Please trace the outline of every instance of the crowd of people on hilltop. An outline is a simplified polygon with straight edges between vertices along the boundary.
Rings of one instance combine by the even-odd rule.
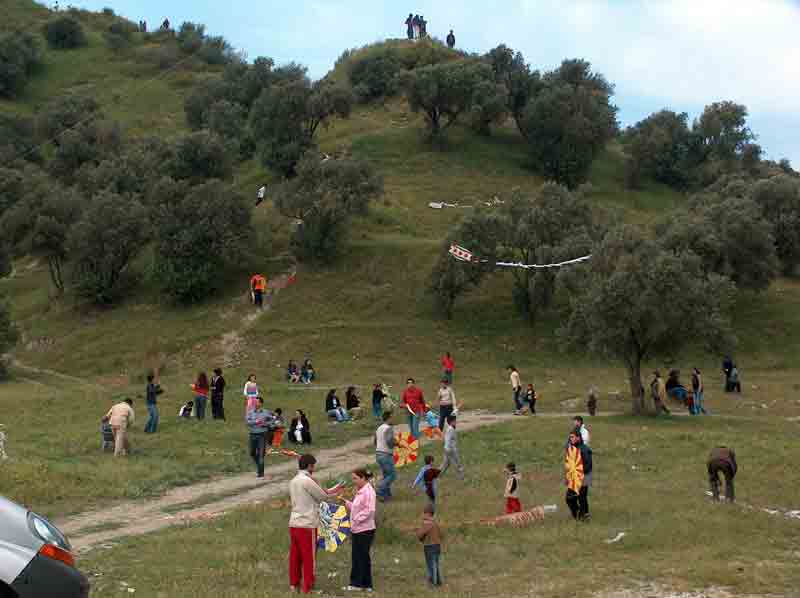
[[[423,15],[410,13],[404,23],[406,26],[406,34],[408,40],[416,40],[428,38],[428,33],[427,28],[428,22]],[[452,28],[446,38],[447,46],[452,49],[455,47],[456,40]]]

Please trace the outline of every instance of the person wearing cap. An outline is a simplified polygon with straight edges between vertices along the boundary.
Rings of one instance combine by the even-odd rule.
[[[330,497],[339,495],[343,489],[340,485],[328,490],[322,488],[313,478],[314,469],[317,462],[312,454],[304,454],[299,458],[298,465],[299,471],[289,484],[290,497],[292,506],[289,522],[290,542],[289,565],[290,591],[295,592],[311,593],[314,587],[316,571],[315,555],[317,540],[317,529],[320,523],[319,512],[320,503]]]

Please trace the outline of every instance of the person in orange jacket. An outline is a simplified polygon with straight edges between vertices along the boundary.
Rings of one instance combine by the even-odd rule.
[[[250,284],[253,302],[258,308],[263,308],[263,298],[267,288],[267,280],[262,274],[254,274],[250,280]]]

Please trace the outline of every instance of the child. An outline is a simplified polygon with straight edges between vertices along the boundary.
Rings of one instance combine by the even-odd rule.
[[[278,448],[282,447],[282,440],[284,435],[285,423],[282,413],[282,408],[277,408],[274,413],[274,419],[271,427],[273,431],[271,447]]]
[[[192,412],[194,405],[193,401],[189,401],[181,407],[179,411],[179,417],[184,418],[191,418]]]
[[[112,427],[110,423],[110,418],[106,416],[101,419],[101,428],[102,448],[103,452],[112,451],[114,450],[115,444],[114,436]]]
[[[528,404],[532,415],[536,415],[536,407],[537,395],[532,384],[527,385],[525,400]]]
[[[506,500],[505,513],[510,514],[521,512],[522,508],[519,498],[519,483],[520,479],[519,475],[516,471],[516,467],[514,462],[509,462],[505,469],[507,479],[504,496]]]
[[[413,489],[423,484],[425,491],[431,505],[435,508],[437,491],[436,480],[440,474],[440,469],[433,467],[434,457],[428,454],[424,459],[425,464],[421,469],[411,487]]]
[[[428,579],[431,585],[436,586],[442,586],[442,580],[439,568],[439,561],[441,553],[441,542],[442,534],[434,515],[435,510],[433,504],[427,503],[424,509],[422,524],[416,533],[417,537],[424,545],[424,552],[428,575]]]

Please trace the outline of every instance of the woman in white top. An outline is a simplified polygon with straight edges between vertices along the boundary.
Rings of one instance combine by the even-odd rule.
[[[243,393],[246,400],[246,414],[256,408],[259,395],[259,391],[257,386],[255,374],[251,374],[248,378],[244,386]]]

